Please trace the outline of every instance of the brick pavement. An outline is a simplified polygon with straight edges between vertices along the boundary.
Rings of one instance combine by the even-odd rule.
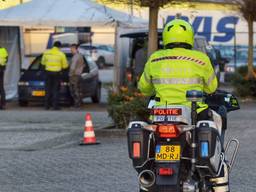
[[[0,180],[1,192],[28,192],[32,191],[43,192],[47,191],[58,192],[91,192],[95,191],[108,192],[118,191],[123,192],[130,191],[131,188],[136,188],[136,178],[130,162],[127,157],[127,152],[125,139],[120,139],[116,138],[108,139],[101,138],[102,145],[92,146],[80,146],[73,144],[68,147],[57,149],[51,149],[39,151],[22,151],[2,152],[2,161],[0,161],[0,169],[2,172],[0,175]]]
[[[70,131],[61,136],[40,141],[25,147],[8,150],[4,150],[0,149],[0,192],[43,192],[47,191],[52,192],[137,192],[137,180],[135,171],[132,168],[130,160],[128,158],[126,141],[126,137],[101,137],[96,139],[101,140],[102,145],[92,146],[78,146],[81,135],[76,131]],[[229,114],[229,129],[227,137],[238,137],[241,143],[238,160],[231,176],[231,181],[232,191],[239,192],[255,192],[255,187],[256,169],[254,164],[256,151],[255,144],[256,131],[255,127],[256,121],[255,117],[256,107],[256,103],[251,103],[242,106],[242,110]],[[70,125],[68,123],[69,119],[66,119],[66,126]],[[72,129],[67,126],[67,131]],[[39,133],[46,130],[39,130]],[[61,131],[56,128],[57,132]]]

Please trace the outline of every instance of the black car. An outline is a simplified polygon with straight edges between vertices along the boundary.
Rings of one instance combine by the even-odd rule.
[[[46,75],[42,65],[41,66],[41,61],[42,55],[40,55],[35,58],[30,66],[27,70],[22,71],[22,74],[18,83],[18,87],[19,105],[22,106],[27,106],[29,102],[44,102],[45,92],[45,83]],[[80,84],[81,94],[82,98],[90,97],[94,103],[99,103],[101,95],[101,83],[99,80],[98,68],[94,61],[89,57],[91,56],[83,55],[86,62],[86,65],[80,79]],[[60,103],[72,104],[73,100],[70,94],[69,87],[68,69],[62,72],[61,84],[59,98]],[[65,52],[66,55],[69,62],[69,64],[73,55],[69,52]]]

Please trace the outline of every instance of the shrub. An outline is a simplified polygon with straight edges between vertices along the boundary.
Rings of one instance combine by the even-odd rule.
[[[126,87],[121,87],[118,93],[112,90],[109,91],[108,102],[108,106],[107,108],[109,116],[112,118],[117,128],[122,129],[127,128],[128,125],[131,120],[140,120],[144,121],[148,119],[149,115],[149,112],[147,108],[147,98],[141,94],[138,90],[134,89],[129,89]]]
[[[256,79],[250,79],[248,80],[245,78],[247,74],[247,66],[242,66],[244,67],[239,67],[237,71],[232,77],[232,85],[234,86],[236,94],[240,96],[241,97],[256,97]]]

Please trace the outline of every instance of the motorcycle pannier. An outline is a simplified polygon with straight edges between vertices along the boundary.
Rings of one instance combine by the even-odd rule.
[[[146,123],[142,122],[131,122],[129,125],[127,133],[128,139],[128,144],[129,156],[133,161],[133,163],[134,167],[142,165],[147,159],[148,157],[149,151],[149,146],[150,140],[149,142],[150,131],[143,129],[143,125],[146,125]]]
[[[200,170],[202,174],[206,175],[215,176],[218,172],[221,161],[222,144],[221,143],[220,136],[217,130],[217,129],[212,126],[212,122],[208,121],[202,121],[201,123],[200,121],[196,129],[197,135],[198,152],[197,155],[197,166]]]

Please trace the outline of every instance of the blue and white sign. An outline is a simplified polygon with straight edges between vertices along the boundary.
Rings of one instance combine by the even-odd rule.
[[[159,27],[163,26],[165,21],[166,22],[170,21],[175,18],[176,14],[182,14],[181,18],[191,23],[194,29],[196,34],[201,36],[205,36],[207,40],[214,44],[229,44],[229,45],[233,44],[236,39],[236,43],[240,45],[247,45],[248,41],[248,33],[247,35],[248,30],[247,23],[239,13],[235,11],[230,10],[226,11],[220,10],[208,10],[210,11],[205,10],[175,9],[167,8],[169,9],[161,9],[159,13],[160,17],[159,22]]]
[[[213,25],[213,16],[196,16],[192,22],[190,21],[189,17],[185,16],[182,16],[181,19],[183,19],[192,23],[192,25],[195,31],[195,33],[201,36],[205,36],[207,40],[208,41],[221,42],[221,43],[230,41],[234,38],[235,34],[236,27],[237,23],[238,25],[239,17],[235,16],[225,16],[219,19],[216,26]],[[167,23],[175,18],[175,16],[168,16],[167,19]]]

